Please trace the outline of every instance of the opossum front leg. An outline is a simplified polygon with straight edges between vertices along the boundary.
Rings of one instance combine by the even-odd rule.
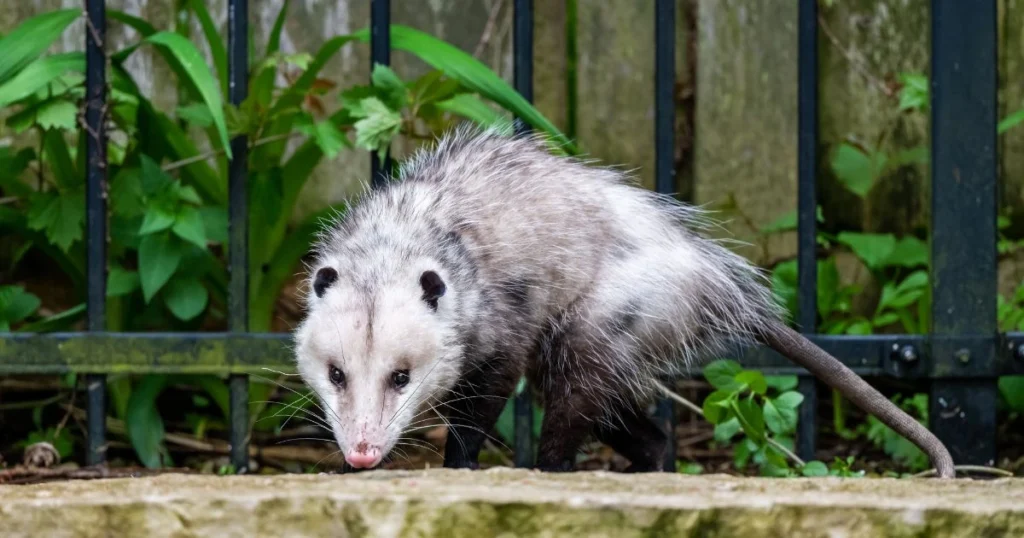
[[[488,434],[492,430],[519,378],[520,372],[516,362],[499,358],[479,362],[460,379],[444,406],[450,424],[445,447],[444,467],[479,469],[479,453]]]

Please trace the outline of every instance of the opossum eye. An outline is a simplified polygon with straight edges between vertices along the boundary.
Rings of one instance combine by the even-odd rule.
[[[330,366],[329,373],[330,378],[331,382],[338,386],[344,385],[345,380],[345,375],[341,370],[334,366]]]
[[[445,284],[439,275],[432,271],[425,271],[420,278],[420,284],[423,291],[422,299],[434,310],[436,311],[438,304],[438,299],[443,296],[446,290]]]
[[[409,381],[409,377],[408,370],[395,370],[391,375],[391,381],[395,388],[401,388],[407,385]]]
[[[315,293],[318,298],[322,298],[326,290],[337,280],[338,276],[337,271],[329,267],[325,267],[318,270],[315,276],[313,287]]]

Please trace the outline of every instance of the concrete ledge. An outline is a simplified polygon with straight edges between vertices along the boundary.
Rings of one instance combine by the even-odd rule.
[[[666,474],[632,475],[604,473],[547,474],[502,468],[479,472],[439,470],[421,471],[380,471],[350,475],[210,476],[180,475],[0,487],[0,534],[7,538],[35,536],[61,537],[138,536],[149,538],[206,536],[229,537],[298,537],[313,536],[434,537],[549,536],[628,537],[638,536],[851,537],[911,536],[920,537],[1024,536],[1024,480],[958,481],[874,479],[744,479],[721,476],[696,477]]]

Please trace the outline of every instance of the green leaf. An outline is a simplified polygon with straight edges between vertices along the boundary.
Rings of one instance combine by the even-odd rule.
[[[802,475],[806,477],[821,477],[829,475],[829,471],[826,465],[822,462],[816,460],[807,462],[800,470]]]
[[[797,413],[795,409],[776,405],[771,399],[764,402],[763,412],[764,422],[771,431],[776,434],[785,434],[790,433],[796,428],[797,422]]]
[[[27,19],[0,40],[0,72],[0,84],[4,84],[20,71],[25,68],[48,49],[63,33],[69,25],[83,13],[81,8],[74,8],[47,12]]]
[[[199,247],[205,249],[207,245],[205,230],[202,216],[196,208],[191,206],[185,206],[180,211],[174,221],[172,231],[179,237],[194,244]]]
[[[929,256],[929,250],[927,244],[916,237],[910,236],[905,236],[898,240],[884,263],[887,266],[900,266],[910,268],[924,266],[928,266]]]
[[[308,136],[311,136],[324,155],[333,160],[340,152],[340,150],[351,145],[345,133],[340,130],[330,119],[318,122],[308,121],[296,125],[296,128]]]
[[[434,106],[441,110],[462,116],[484,127],[498,126],[508,121],[505,116],[495,111],[475,95],[465,93],[458,94],[446,100],[434,103]]]
[[[866,197],[875,180],[876,174],[884,168],[884,155],[876,154],[874,159],[857,148],[849,144],[843,143],[836,148],[831,161],[831,167],[838,180],[849,190],[862,198]]]
[[[43,231],[51,243],[60,248],[63,252],[67,253],[74,242],[82,238],[83,225],[85,216],[85,205],[84,192],[76,191],[65,194],[41,194],[35,198],[28,211],[28,227],[34,230]]]
[[[8,286],[0,286],[0,322],[6,323],[8,327],[12,324],[20,322],[35,312],[39,307],[41,303],[40,299],[33,294],[26,291],[20,286],[6,285]]]
[[[728,391],[734,391],[740,389],[740,382],[736,381],[736,377],[743,369],[740,364],[732,360],[719,360],[711,363],[704,367],[703,374],[710,384],[718,389]]]
[[[798,226],[797,210],[793,210],[785,213],[773,221],[759,229],[759,233],[766,235],[782,232],[796,230]],[[824,218],[821,206],[816,206],[816,219],[818,223],[824,223]]]
[[[839,273],[834,258],[830,258],[817,262],[817,307],[822,318],[828,318],[835,308],[835,305],[839,295],[840,281]]]
[[[200,103],[192,103],[178,108],[176,112],[177,117],[187,122],[194,127],[205,129],[213,125],[213,117],[211,116],[209,108],[205,105]]]
[[[377,63],[373,67],[371,78],[374,87],[380,90],[387,107],[397,111],[402,109],[408,103],[408,90],[400,78],[388,66]]]
[[[107,297],[116,297],[126,295],[132,292],[140,286],[140,280],[138,272],[126,270],[116,264],[109,269],[107,283]]]
[[[42,103],[39,107],[34,109],[34,122],[45,130],[71,130],[75,129],[76,125],[78,110],[74,104],[68,101],[61,99],[53,99]]]
[[[746,384],[751,391],[757,394],[762,395],[767,392],[767,383],[762,373],[755,370],[744,370],[735,376],[735,380],[740,383]]]
[[[162,233],[147,235],[141,239],[139,251],[139,269],[143,294],[147,304],[152,298],[167,282],[179,266],[183,252],[181,241],[165,232]]]
[[[782,394],[772,400],[775,406],[782,409],[797,409],[804,399],[803,395],[801,393],[794,391],[790,391]]]
[[[376,151],[382,159],[392,138],[399,133],[402,122],[401,114],[388,108],[385,104],[375,97],[370,97],[359,102],[358,110],[353,111],[354,116],[362,118],[354,124],[356,131],[356,146],[371,151]]]
[[[181,185],[179,182],[175,182],[175,193],[178,200],[197,205],[202,205],[203,201],[195,188],[189,185]]]
[[[192,319],[204,311],[208,303],[208,291],[196,278],[175,278],[169,282],[164,292],[164,301],[169,310],[180,320],[187,321]]]
[[[199,209],[203,222],[203,228],[209,241],[220,244],[228,243],[228,218],[227,211],[221,207],[207,206]]]
[[[147,196],[153,196],[166,189],[174,180],[161,169],[160,165],[148,156],[144,155],[140,155],[141,171],[141,185],[143,194]]]
[[[1024,376],[1003,376],[998,379],[998,385],[1000,393],[1008,406],[1013,411],[1019,413],[1024,413]]]
[[[798,265],[796,260],[788,260],[778,264],[773,270],[771,275],[772,289],[774,295],[781,304],[785,306],[786,309],[791,315],[797,311],[797,287]]]
[[[275,22],[270,33],[265,53],[265,56],[270,56],[278,51],[280,47],[280,41],[290,2],[290,0],[285,0],[275,20]]]
[[[1001,134],[1003,133],[1024,121],[1024,108],[1021,108],[1009,115],[998,123],[997,128],[997,133]]]
[[[159,204],[155,204],[148,207],[138,233],[139,236],[159,232],[170,228],[175,222],[175,215],[166,212]]]
[[[914,109],[927,110],[929,106],[929,81],[927,76],[920,74],[904,73],[900,75],[900,79],[903,85],[899,93],[899,110],[910,110]]]
[[[717,424],[725,420],[729,417],[729,403],[733,395],[727,391],[719,390],[712,393],[704,400],[702,409],[705,419],[712,424]]]
[[[221,84],[221,95],[228,95],[228,62],[226,49],[223,41],[204,1],[200,0],[189,0],[189,5],[199,22],[209,47],[218,78]]]
[[[84,53],[79,52],[57,54],[41,58],[31,63],[16,75],[0,86],[0,108],[4,108],[16,102],[31,96],[68,73],[84,73],[85,63]]]
[[[168,460],[167,451],[163,444],[165,435],[164,423],[156,405],[156,400],[166,385],[166,375],[146,375],[134,389],[129,397],[125,419],[128,436],[135,451],[141,462],[148,468],[159,468]]]
[[[567,137],[505,81],[484,64],[469,54],[446,42],[428,34],[402,25],[391,25],[390,32],[392,49],[410,52],[434,68],[443,71],[445,75],[459,82],[468,89],[500,105],[535,128],[550,135],[562,150],[572,154],[577,153],[577,149]],[[370,42],[370,30],[364,29],[353,35],[363,42]]]
[[[769,387],[775,389],[776,391],[783,392],[791,390],[797,387],[799,381],[797,376],[793,375],[779,375],[775,376],[766,376],[766,381]]]
[[[148,36],[146,41],[166,48],[180,63],[206,104],[215,125],[220,135],[220,142],[229,160],[232,156],[225,120],[223,113],[223,105],[217,84],[197,48],[185,37],[172,32],[164,31]]]
[[[728,441],[734,437],[741,429],[740,423],[736,417],[733,417],[725,421],[716,424],[714,430],[714,439],[719,442],[723,443]]]
[[[759,443],[764,442],[765,436],[764,428],[765,424],[762,409],[753,400],[744,398],[745,399],[734,400],[733,409],[738,417],[746,435]]]
[[[888,312],[875,317],[872,320],[872,325],[877,328],[883,327],[900,321],[900,316],[896,313],[892,312]]]
[[[883,268],[896,246],[896,238],[891,234],[880,234],[845,232],[840,232],[837,237],[838,242],[848,246],[871,270]]]

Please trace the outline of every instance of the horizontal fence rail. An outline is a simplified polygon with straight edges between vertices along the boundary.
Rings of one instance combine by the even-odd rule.
[[[996,323],[996,3],[932,0],[932,222],[931,237],[932,335],[829,336],[816,334],[816,171],[818,164],[818,0],[798,1],[798,277],[800,292],[797,323],[808,338],[861,375],[930,381],[930,426],[950,448],[957,463],[991,464],[995,456],[996,377],[1004,375],[1024,375],[1024,333],[998,334]],[[87,331],[70,333],[0,335],[0,375],[86,373],[88,464],[102,463],[105,458],[106,375],[116,373],[206,373],[229,374],[231,462],[240,473],[248,468],[248,376],[274,371],[294,371],[290,335],[248,333],[247,142],[242,136],[233,140],[229,176],[229,333],[105,333],[106,235],[106,166],[104,112],[106,108],[105,37],[105,1],[86,1],[86,89],[85,120],[90,135],[86,139]],[[669,194],[675,190],[674,137],[675,1],[655,1],[655,182],[658,193]],[[814,458],[816,381],[805,371],[768,348],[755,347],[737,357],[747,366],[772,374],[796,374],[805,400],[800,413],[797,450],[804,458]],[[229,101],[237,106],[247,96],[248,0],[228,0]],[[533,0],[513,1],[513,58],[515,87],[527,101],[533,101]],[[515,397],[515,466],[532,466],[532,398],[528,389]],[[371,0],[371,64],[390,64],[390,1]],[[673,406],[662,399],[656,409],[658,421],[670,434],[674,430]],[[379,185],[391,169],[390,156],[383,163],[371,156],[372,185]],[[674,470],[675,454],[666,454],[665,470]]]

